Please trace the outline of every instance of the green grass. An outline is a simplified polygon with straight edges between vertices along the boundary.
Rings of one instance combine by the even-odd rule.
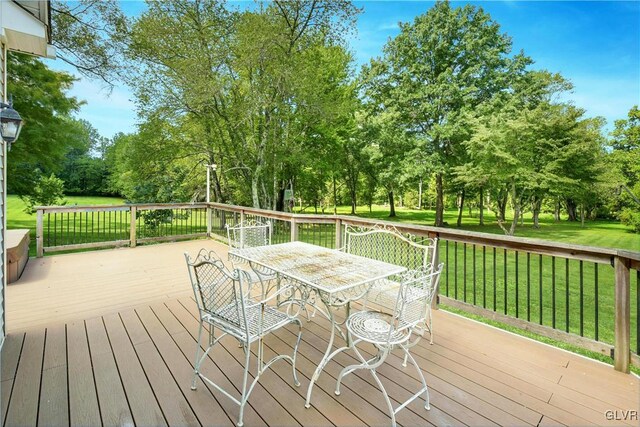
[[[30,256],[35,256],[36,252],[35,242],[36,236],[36,214],[29,214],[24,211],[26,206],[22,200],[16,195],[7,195],[7,229],[29,229],[31,242],[30,247]],[[120,198],[108,197],[95,197],[73,196],[66,196],[67,206],[104,205],[120,205],[124,204],[124,200]]]
[[[585,221],[585,227],[582,227],[580,222],[568,222],[565,217],[557,223],[551,214],[542,213],[540,217],[540,229],[534,229],[531,214],[526,214],[524,220],[524,226],[518,225],[515,233],[516,237],[536,238],[553,241],[592,246],[611,247],[635,251],[640,251],[640,234],[633,233],[632,229],[616,221],[605,220]],[[389,211],[388,206],[374,205],[370,213],[368,207],[358,207],[356,214],[360,217],[425,225],[433,225],[435,218],[434,211],[419,210],[404,208],[396,208],[396,218],[389,218]],[[474,217],[470,217],[465,209],[460,230],[480,232],[505,235],[497,224],[495,215],[491,212],[485,211],[484,220],[485,226],[478,226],[478,211],[474,209]],[[447,227],[456,229],[457,215],[457,210],[445,210],[444,221],[448,223]],[[350,214],[351,209],[347,206],[341,206],[337,208],[339,214]],[[329,213],[328,209],[325,213]]]

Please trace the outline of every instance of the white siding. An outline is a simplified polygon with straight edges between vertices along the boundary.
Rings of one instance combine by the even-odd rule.
[[[4,46],[1,42],[0,45],[0,101],[4,101],[5,97],[5,65],[6,67],[4,55],[5,54],[4,50]]]
[[[4,308],[5,304],[5,282],[4,278],[5,266],[5,247],[4,243],[5,227],[4,209],[5,201],[5,185],[4,181],[5,177],[4,170],[5,161],[4,160],[4,143],[0,142],[0,349],[4,341],[5,333],[5,312]],[[5,94],[6,84],[5,79],[6,75],[5,70],[6,65],[5,58],[5,47],[0,42],[0,101],[5,100]]]

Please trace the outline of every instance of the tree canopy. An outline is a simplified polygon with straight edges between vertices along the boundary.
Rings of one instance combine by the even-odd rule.
[[[361,204],[387,203],[392,217],[398,204],[436,208],[435,225],[443,225],[444,208],[458,208],[460,226],[463,206],[477,206],[481,225],[485,208],[492,209],[505,233],[514,234],[525,210],[532,213],[536,227],[541,211],[553,212],[559,221],[562,210],[570,220],[615,216],[640,230],[640,115],[637,106],[630,109],[628,117],[617,121],[611,136],[604,135],[604,119],[587,116],[584,110],[570,101],[573,86],[564,76],[535,67],[534,59],[512,49],[512,40],[482,7],[439,1],[412,22],[400,23],[400,33],[385,44],[382,54],[357,71],[348,42],[360,10],[349,1],[320,2],[312,0],[257,2],[253,7],[235,7],[223,1],[188,0],[150,1],[141,16],[125,17],[116,1],[98,2],[83,0],[76,3],[53,2],[54,36],[63,60],[78,67],[79,72],[108,86],[124,82],[133,90],[139,123],[136,132],[103,139],[89,123],[72,118],[82,103],[66,93],[73,83],[71,75],[49,71],[39,60],[19,55],[10,55],[10,90],[28,124],[9,158],[10,192],[25,193],[42,177],[58,174],[68,194],[118,194],[133,202],[185,202],[205,199],[206,165],[216,164],[212,194],[216,201],[280,210],[288,209],[291,193],[301,209],[334,210],[338,204],[350,204],[354,213]]]

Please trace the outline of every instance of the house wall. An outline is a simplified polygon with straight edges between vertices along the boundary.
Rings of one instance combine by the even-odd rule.
[[[0,101],[4,101],[6,98],[6,72],[5,74],[6,66],[6,62],[5,60],[6,56],[6,52],[5,45],[0,42]]]
[[[5,146],[4,142],[0,141],[0,231],[0,263],[0,286],[2,286],[0,293],[0,348],[1,348],[6,334],[5,327],[5,291],[6,287],[5,274],[6,259],[5,244],[5,231],[6,227],[5,220],[5,201],[6,195],[5,178]],[[5,101],[7,96],[6,87],[6,46],[0,42],[0,101]]]

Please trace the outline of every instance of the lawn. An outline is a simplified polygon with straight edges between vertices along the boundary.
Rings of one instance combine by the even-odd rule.
[[[35,243],[36,233],[35,229],[36,225],[36,214],[29,214],[24,211],[26,206],[22,200],[16,195],[7,195],[7,229],[29,229],[31,241],[30,250],[30,256],[35,256],[36,252]],[[66,196],[67,206],[102,205],[120,205],[124,204],[124,200],[120,198],[110,197],[96,197],[74,196]]]
[[[612,247],[636,251],[640,251],[640,234],[634,233],[630,228],[617,221],[606,220],[586,221],[583,228],[580,222],[568,222],[565,216],[562,221],[556,222],[551,214],[540,214],[540,229],[534,229],[531,214],[526,214],[523,226],[519,225],[516,229],[516,237],[538,238],[553,241],[592,246]],[[368,207],[358,207],[357,215],[361,217],[411,223],[423,225],[433,225],[435,217],[434,211],[419,210],[404,208],[396,208],[396,218],[389,218],[389,206],[374,205],[370,213]],[[478,211],[474,209],[474,217],[470,217],[467,209],[463,215],[461,230],[498,234],[504,234],[497,224],[495,216],[492,212],[485,211],[484,220],[485,226],[478,226]],[[443,218],[450,228],[456,228],[457,216],[457,210],[446,210]],[[337,208],[339,214],[349,214],[351,210],[349,206],[341,206]]]

